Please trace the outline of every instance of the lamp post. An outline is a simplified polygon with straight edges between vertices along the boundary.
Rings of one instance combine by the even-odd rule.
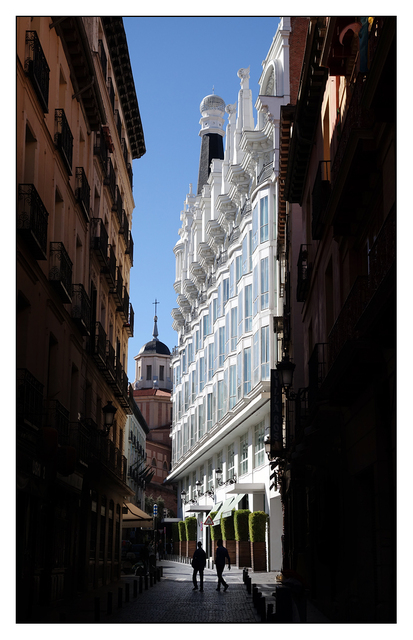
[[[104,417],[104,426],[101,432],[104,437],[106,437],[109,435],[110,429],[113,425],[115,415],[117,411],[117,408],[113,406],[112,401],[108,401],[106,405],[102,409]]]
[[[283,388],[286,396],[288,400],[294,400],[297,394],[291,389],[293,380],[293,376],[296,365],[290,361],[289,355],[285,351],[283,356],[282,361],[277,364],[277,369],[279,376],[280,381]]]

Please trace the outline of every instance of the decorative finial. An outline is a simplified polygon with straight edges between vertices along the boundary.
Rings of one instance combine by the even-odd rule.
[[[213,86],[212,90],[213,96],[215,94],[214,90],[214,86]]]
[[[157,319],[157,305],[161,303],[155,299],[156,300],[152,303],[155,305],[154,327],[153,332],[153,338],[156,340],[158,340],[158,336]]]

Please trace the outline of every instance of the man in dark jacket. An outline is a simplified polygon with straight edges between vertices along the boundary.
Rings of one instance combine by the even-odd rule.
[[[229,555],[227,549],[223,545],[223,540],[219,539],[217,545],[215,560],[216,568],[218,580],[217,591],[220,591],[220,585],[222,584],[225,592],[228,588],[228,585],[223,578],[222,575],[225,565],[225,560],[228,559],[228,568],[230,571],[230,560]]]
[[[192,561],[193,573],[193,583],[194,585],[193,590],[198,590],[197,581],[197,572],[199,572],[200,578],[200,591],[203,591],[203,577],[204,569],[206,565],[206,554],[202,547],[202,543],[198,542],[197,548],[194,553]]]

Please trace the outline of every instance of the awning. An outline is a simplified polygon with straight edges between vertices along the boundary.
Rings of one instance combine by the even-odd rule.
[[[128,502],[129,503],[124,503],[123,508],[122,528],[140,528],[153,529],[153,518],[140,509],[132,503]]]
[[[185,505],[185,512],[210,512],[211,510],[215,510],[215,507],[213,507],[209,504],[210,505],[203,505],[195,504],[191,505],[187,504],[189,505]]]
[[[210,516],[212,512],[217,512],[217,515],[223,503],[221,501],[212,506],[212,507],[206,517]],[[215,522],[214,520],[214,524],[216,524]]]
[[[235,483],[227,493],[227,495],[232,494],[260,494],[265,493],[265,483]]]

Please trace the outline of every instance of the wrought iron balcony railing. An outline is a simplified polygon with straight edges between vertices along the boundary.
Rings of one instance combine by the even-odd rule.
[[[122,304],[123,294],[123,279],[122,274],[121,267],[117,266],[117,275],[116,282],[115,286],[110,292],[114,297],[118,307]]]
[[[49,75],[50,71],[36,31],[26,31],[26,49],[25,70],[32,83],[44,113],[48,113]]]
[[[94,331],[91,337],[90,342],[90,351],[95,362],[98,368],[102,369],[106,367],[106,360],[107,350],[106,345],[107,339],[105,330],[100,322],[95,322]]]
[[[106,345],[106,359],[107,371],[111,380],[115,378],[115,351],[113,346],[109,340],[107,340]]]
[[[312,196],[312,235],[313,239],[321,239],[323,234],[324,224],[323,215],[326,210],[328,201],[331,193],[331,161],[320,161],[313,187]]]
[[[133,265],[133,253],[134,245],[131,231],[129,231],[128,236],[127,242],[126,243],[126,247],[125,254],[129,256],[131,264],[132,267]]]
[[[117,307],[117,311],[120,312],[124,323],[128,323],[129,309],[129,295],[127,290],[125,286],[123,286],[123,295],[121,304]]]
[[[100,130],[95,132],[94,155],[96,155],[99,159],[102,168],[105,172],[108,159],[108,150],[104,134],[102,128]]]
[[[76,450],[77,455],[76,458],[79,465],[88,467],[91,451],[91,434],[87,425],[80,421],[76,423],[71,423],[70,436],[70,443]]]
[[[55,134],[54,141],[69,174],[72,175],[72,166],[73,144],[73,136],[70,129],[65,113],[63,109],[55,109]]]
[[[113,247],[112,245],[108,245],[108,256],[107,267],[102,268],[102,272],[103,272],[109,285],[110,285],[111,289],[115,287],[116,279],[116,259]]]
[[[106,175],[104,179],[104,183],[108,188],[112,200],[112,204],[116,202],[116,176],[115,172],[111,158],[108,157],[106,167]]]
[[[50,242],[50,258],[49,281],[58,293],[63,303],[70,303],[72,299],[72,263],[62,242]]]
[[[59,444],[64,446],[69,445],[69,411],[57,400],[49,400],[51,399],[45,401],[45,426],[56,429],[58,433],[58,440]]]
[[[98,218],[91,218],[90,234],[91,248],[95,253],[102,268],[109,266],[108,265],[108,234],[102,219]]]
[[[116,128],[117,130],[120,143],[122,142],[122,123],[120,114],[119,110],[116,109],[114,113],[115,113],[115,120]]]
[[[42,425],[43,413],[43,392],[44,386],[26,369],[20,367],[17,371],[16,398],[16,403],[17,425],[26,424],[40,430]]]
[[[309,262],[308,249],[310,245],[301,245],[300,250],[299,256],[297,264],[298,271],[297,278],[297,289],[296,296],[297,302],[305,302],[309,288],[310,281],[311,275],[311,270]]]
[[[118,186],[119,185],[116,185],[115,194],[115,200],[112,207],[112,211],[116,212],[117,219],[120,225],[122,225],[122,221],[123,203],[120,190]]]
[[[79,204],[87,222],[91,221],[90,220],[90,187],[83,167],[76,167],[76,181],[75,196]]]
[[[107,70],[107,57],[104,46],[103,41],[99,38],[98,45],[98,52],[101,66],[104,77],[106,80]]]
[[[127,331],[129,337],[133,337],[134,333],[134,311],[132,305],[133,304],[129,304],[129,315],[127,320],[125,324],[124,325]]]
[[[133,188],[133,174],[132,165],[131,163],[127,163],[127,171],[130,183],[131,188]]]
[[[107,80],[107,86],[109,98],[112,107],[112,111],[114,112],[115,98],[115,93],[113,85],[112,77],[108,77]]]
[[[91,323],[91,302],[82,284],[72,284],[72,299],[71,316],[82,335],[86,336],[90,335]]]
[[[23,237],[37,260],[45,260],[47,257],[47,241],[48,213],[42,201],[33,184],[20,184],[18,188],[17,219],[17,229],[21,237]]]

